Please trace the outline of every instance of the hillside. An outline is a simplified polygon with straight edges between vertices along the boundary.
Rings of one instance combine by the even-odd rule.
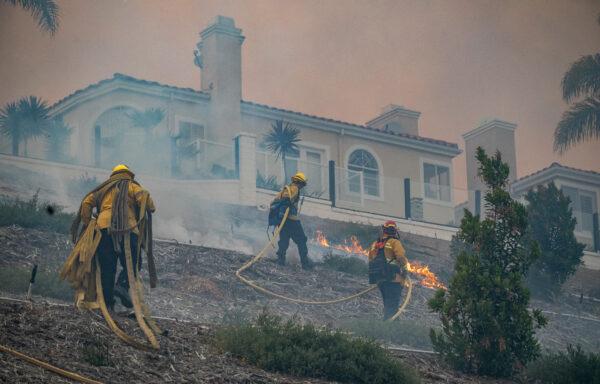
[[[30,309],[22,304],[0,301],[1,343],[108,382],[320,382],[272,374],[248,366],[237,360],[212,350],[209,341],[215,327],[225,322],[245,321],[254,317],[266,307],[272,313],[318,324],[344,328],[351,321],[374,321],[382,314],[381,301],[376,290],[356,300],[331,306],[312,306],[295,304],[267,297],[240,283],[233,272],[252,256],[235,252],[165,241],[156,241],[155,250],[159,276],[159,288],[146,291],[152,314],[163,319],[158,322],[170,335],[161,338],[162,347],[158,354],[138,351],[121,343],[108,329],[98,314],[75,311],[69,307],[43,305],[45,298],[35,295],[36,304]],[[281,268],[270,259],[265,259],[248,271],[247,276],[274,291],[294,297],[309,299],[330,299],[349,295],[365,287],[366,278],[327,269],[320,265],[312,272],[303,271],[292,259],[291,265]],[[0,269],[26,280],[29,268],[35,263],[50,276],[68,254],[71,246],[65,235],[10,226],[0,228]],[[532,303],[548,312],[549,326],[538,334],[544,347],[561,349],[570,343],[579,343],[589,350],[600,351],[600,323],[598,305],[565,296],[560,305]],[[434,291],[416,285],[412,297],[400,324],[408,330],[395,339],[382,341],[404,348],[430,349],[426,335],[428,328],[438,326],[439,320],[427,310],[426,301]],[[465,376],[443,367],[431,354],[403,352],[397,356],[420,370],[425,383],[455,383],[480,382],[480,378]],[[51,375],[0,353],[0,379],[18,378],[22,382],[47,382]],[[417,237],[404,240],[411,259],[432,264],[437,252],[447,251],[447,244]],[[103,348],[108,348],[112,366],[97,368],[84,361],[82,347],[91,340],[99,341]],[[25,290],[8,292],[3,281],[1,296],[23,297]],[[134,324],[123,315],[118,317],[119,323]]]

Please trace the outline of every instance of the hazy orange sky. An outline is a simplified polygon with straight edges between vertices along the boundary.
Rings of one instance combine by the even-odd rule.
[[[464,148],[461,134],[475,127],[481,119],[492,116],[517,123],[517,175],[523,176],[557,161],[575,167],[600,171],[600,141],[577,146],[561,157],[552,151],[552,133],[566,106],[560,95],[560,79],[571,63],[581,56],[600,51],[600,1],[486,1],[482,0],[342,1],[258,1],[58,0],[61,16],[60,31],[53,37],[41,32],[27,12],[0,3],[0,104],[31,94],[40,96],[52,103],[75,90],[119,72],[168,84],[199,89],[199,69],[193,65],[193,51],[201,30],[218,14],[233,17],[246,37],[243,47],[243,98],[251,101],[356,123],[363,123],[377,115],[383,106],[393,102],[421,112],[420,134],[457,143]],[[455,159],[455,186],[465,186],[464,154]]]

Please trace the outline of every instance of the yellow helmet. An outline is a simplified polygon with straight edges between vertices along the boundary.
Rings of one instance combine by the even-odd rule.
[[[127,172],[133,175],[133,172],[124,164],[117,164],[112,170],[112,174],[113,174],[121,172]]]
[[[307,183],[307,179],[304,173],[302,172],[298,172],[290,179],[294,182],[297,182],[305,184]]]

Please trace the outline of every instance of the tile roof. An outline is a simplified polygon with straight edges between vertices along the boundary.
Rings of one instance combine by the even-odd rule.
[[[409,134],[397,133],[391,131],[379,129],[365,125],[361,125],[319,116],[307,114],[300,112],[279,108],[257,103],[242,100],[242,103],[250,106],[267,109],[273,111],[294,114],[300,116],[312,118],[332,123],[340,124],[385,134],[447,147],[458,150],[458,144]],[[105,79],[81,89],[77,90],[58,101],[50,107],[53,108],[84,92],[89,91],[116,80],[123,80],[132,82],[143,85],[152,86],[156,86],[172,90],[193,93],[199,95],[209,95],[208,93],[185,87],[180,87],[164,84],[154,81],[140,79],[127,75],[119,73],[115,73],[112,78]]]
[[[154,81],[145,80],[136,78],[131,76],[119,73],[114,73],[112,78],[104,79],[98,82],[91,84],[84,88],[77,90],[61,99],[52,105],[50,108],[53,108],[58,105],[65,102],[70,99],[76,96],[85,92],[89,91],[116,80],[122,80],[134,82],[138,84],[152,86],[158,86],[163,88],[194,93],[199,94],[197,95],[207,94],[207,93],[195,90],[191,88],[183,87],[178,87],[161,83]]]
[[[241,101],[245,104],[280,112],[289,113],[297,115],[321,120],[333,123],[341,124],[376,132],[388,134],[394,136],[426,142],[458,149],[458,145],[456,143],[452,143],[441,140],[433,139],[409,134],[397,133],[387,130],[378,129],[370,126],[351,123],[339,120],[312,115],[304,113],[270,106],[247,101]]]
[[[567,170],[571,171],[580,172],[596,176],[600,176],[600,173],[595,171],[589,170],[585,170],[567,166],[562,165],[557,162],[553,162],[552,164],[544,168],[527,175],[515,180],[513,183],[516,183],[527,179],[542,173],[549,170],[553,168],[558,168]]]

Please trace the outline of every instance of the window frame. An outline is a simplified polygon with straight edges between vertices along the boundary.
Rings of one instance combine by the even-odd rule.
[[[419,164],[421,197],[423,201],[429,203],[441,206],[450,207],[454,207],[453,200],[454,202],[453,174],[452,163],[450,162],[428,158],[421,157]],[[446,167],[448,170],[450,199],[448,201],[429,197],[426,196],[425,190],[426,186],[425,179],[425,164],[436,166]]]
[[[375,201],[385,201],[384,188],[384,178],[383,163],[375,150],[368,146],[364,145],[353,145],[347,149],[345,153],[344,168],[346,170],[350,170],[349,165],[350,156],[357,150],[362,150],[366,151],[371,154],[374,158],[377,164],[378,168],[378,196],[365,193],[364,180],[364,172],[362,177],[363,181],[363,190],[359,193],[350,191],[349,186],[346,184],[345,193],[356,196],[362,196],[363,201],[365,199]],[[358,172],[357,170],[352,172]]]
[[[582,191],[584,195],[592,197],[592,212],[594,209],[594,204],[597,212],[598,210],[598,194],[593,189],[587,189],[579,184],[574,184],[566,182],[561,181],[558,183],[554,182],[564,195],[564,192],[561,190],[565,187],[577,190],[578,195],[580,195]],[[576,226],[574,230],[574,234],[578,237],[589,239],[593,239],[593,224],[591,230],[587,231],[583,230],[583,225],[582,221],[578,220]],[[581,212],[581,204],[579,204],[577,211]],[[581,231],[576,227],[579,225],[581,226]],[[577,219],[575,215],[573,216]],[[581,200],[578,201],[581,203]]]
[[[327,169],[330,158],[330,148],[329,146],[303,140],[298,144],[299,152],[299,157],[292,157],[298,160],[302,163],[308,163],[306,152],[313,152],[321,154],[321,169]],[[266,155],[264,159],[264,163],[266,172],[269,173],[269,162],[267,159],[273,154],[264,148],[262,148],[257,145],[257,153]],[[327,193],[329,189],[328,183],[327,172],[321,171],[321,189]],[[284,169],[285,166],[282,160],[280,160],[280,165],[277,165],[282,176],[285,174]],[[287,184],[291,181],[287,180],[282,184]],[[301,171],[306,173],[302,168]],[[257,165],[256,169],[259,169]],[[310,185],[310,178],[309,183]]]

